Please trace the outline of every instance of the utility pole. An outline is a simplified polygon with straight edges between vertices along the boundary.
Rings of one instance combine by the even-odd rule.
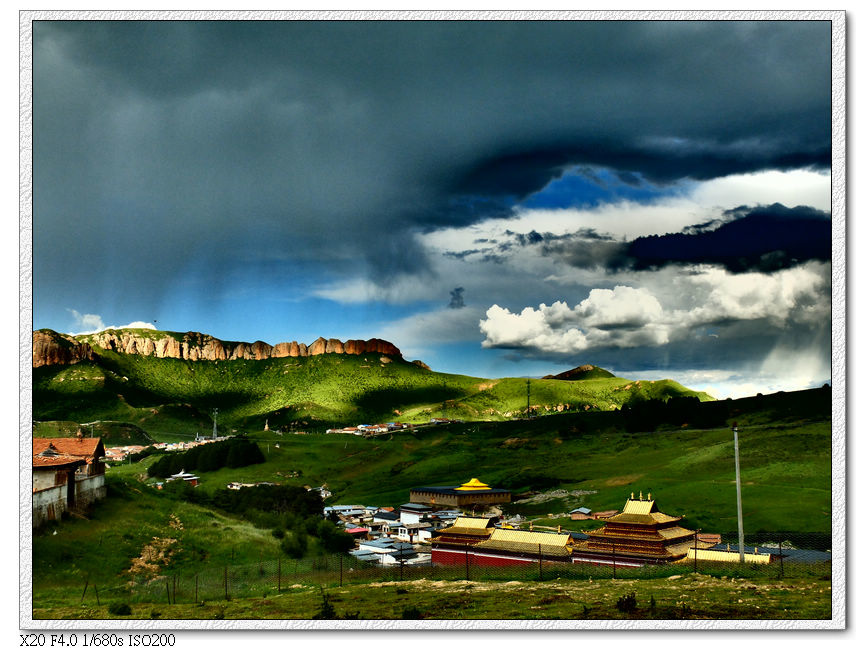
[[[212,412],[213,424],[213,429],[212,438],[215,439],[217,438],[217,424],[218,408],[214,408]]]
[[[530,397],[530,381],[527,377],[526,383],[527,395],[527,418],[531,418]]]
[[[738,538],[740,563],[744,563],[744,543],[743,522],[741,492],[740,467],[739,458],[738,433],[737,423],[734,422],[732,428],[734,439],[735,472],[736,478],[737,508],[738,530]]]

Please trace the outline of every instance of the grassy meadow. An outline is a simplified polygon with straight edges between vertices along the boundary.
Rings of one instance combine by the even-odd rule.
[[[830,388],[717,402],[668,380],[636,382],[595,373],[580,381],[530,380],[534,418],[525,416],[525,378],[488,379],[435,373],[397,359],[386,363],[377,356],[326,355],[261,361],[193,362],[100,352],[97,361],[33,369],[34,436],[74,435],[79,426],[110,444],[185,439],[211,430],[210,409],[219,408],[220,433],[243,432],[259,445],[266,462],[201,473],[200,493],[211,494],[232,482],[272,482],[290,486],[325,486],[334,493],[325,503],[395,506],[408,502],[411,487],[461,484],[474,476],[494,487],[511,489],[514,501],[501,509],[542,526],[581,530],[598,527],[598,521],[571,521],[566,513],[582,505],[596,511],[620,509],[630,493],[652,493],[662,512],[684,516],[685,527],[731,536],[736,527],[732,424],[738,424],[746,539],[749,544],[790,540],[827,551],[831,526],[831,392]],[[270,566],[286,557],[273,530],[254,526],[255,518],[232,515],[155,490],[146,470],[160,455],[107,469],[108,496],[84,516],[72,516],[33,532],[34,618],[312,618],[327,602],[332,616],[371,618],[566,618],[573,619],[826,618],[831,614],[829,577],[736,577],[691,575],[609,580],[409,581],[336,585],[299,579],[278,589],[251,587],[236,599],[167,605],[164,588],[168,576],[191,576],[233,567]],[[323,432],[329,426],[396,420],[417,423],[411,429],[370,438]],[[314,567],[320,551],[313,537],[304,562]],[[433,416],[464,419],[463,423],[429,425]],[[132,608],[128,615],[107,610],[109,605],[123,602]],[[622,610],[616,603],[631,592],[636,600]],[[154,593],[142,597],[141,584]]]
[[[275,588],[257,597],[167,605],[167,598],[161,602],[131,603],[129,615],[111,614],[109,601],[97,604],[91,596],[84,603],[35,606],[33,618],[74,619],[196,619],[264,619],[297,620],[321,617],[328,603],[330,618],[383,620],[390,619],[441,620],[571,620],[576,628],[581,620],[775,620],[796,619],[815,620],[831,618],[831,583],[811,578],[731,578],[688,574],[648,580],[512,581],[440,581],[424,579],[403,581],[385,580],[372,583],[323,589],[315,584],[290,583],[280,592]]]

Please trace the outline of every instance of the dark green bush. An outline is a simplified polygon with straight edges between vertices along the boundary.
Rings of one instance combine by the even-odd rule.
[[[118,616],[126,616],[131,615],[132,611],[130,606],[126,603],[115,602],[110,604],[108,608],[108,612],[113,615]]]
[[[636,609],[637,605],[635,591],[617,598],[616,609],[624,613],[632,613]]]
[[[408,620],[418,620],[423,618],[422,614],[418,608],[414,606],[409,606],[404,608],[401,615],[401,619]]]

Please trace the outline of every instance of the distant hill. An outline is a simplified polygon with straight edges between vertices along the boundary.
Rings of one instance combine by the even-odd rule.
[[[265,428],[321,431],[335,425],[400,421],[420,423],[438,417],[470,421],[515,419],[526,416],[526,379],[514,378],[491,379],[434,372],[423,364],[406,361],[395,346],[379,339],[343,342],[322,339],[308,346],[298,344],[298,356],[292,356],[293,345],[223,342],[204,334],[163,332],[152,330],[118,330],[74,337],[42,329],[34,333],[33,418],[39,421],[63,420],[78,423],[104,421],[131,423],[158,439],[209,432],[212,427],[211,413],[217,408],[219,430],[261,431]],[[630,381],[593,366],[576,381],[541,379],[531,381],[531,415],[612,410],[650,400],[695,397],[701,401],[712,400],[709,394],[693,391],[671,380]]]
[[[602,368],[587,364],[555,375],[547,375],[543,379],[551,379],[572,381],[576,381],[588,379],[607,378],[615,377],[614,374]]]
[[[101,421],[82,423],[68,421],[57,420],[33,423],[33,438],[74,437],[79,431],[86,437],[97,437],[101,438],[105,446],[148,445],[156,442],[144,430],[137,426],[125,422]]]

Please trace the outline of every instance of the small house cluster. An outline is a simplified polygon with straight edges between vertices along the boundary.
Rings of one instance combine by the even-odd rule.
[[[450,525],[461,513],[456,510],[444,510],[434,511],[431,507],[420,504],[406,503],[397,508],[356,505],[338,505],[324,507],[324,517],[336,520],[351,535],[357,540],[356,547],[350,554],[361,560],[383,565],[394,564],[429,564],[431,559],[429,545],[436,530]]]
[[[152,445],[155,449],[172,452],[177,451],[185,451],[201,445],[227,440],[230,438],[226,436],[219,436],[210,438],[196,437],[194,441],[169,443],[163,442],[157,442]]]
[[[238,490],[260,486],[262,485],[267,486],[277,485],[276,483],[264,481],[257,482],[250,483],[238,482],[231,482],[226,485],[226,488],[232,490]]]
[[[462,423],[464,420],[441,418],[431,418],[427,424],[409,424],[398,422],[390,422],[382,424],[359,424],[355,426],[349,426],[338,428],[327,429],[325,434],[348,434],[366,437],[372,437],[418,427],[425,427],[431,425],[436,425]]]
[[[348,434],[369,437],[400,431],[411,427],[411,425],[398,422],[390,422],[385,424],[362,424],[340,428],[326,430],[326,434]]]
[[[128,456],[139,453],[145,449],[146,447],[142,445],[124,445],[126,446],[106,447],[105,450],[105,461],[123,462]]]

